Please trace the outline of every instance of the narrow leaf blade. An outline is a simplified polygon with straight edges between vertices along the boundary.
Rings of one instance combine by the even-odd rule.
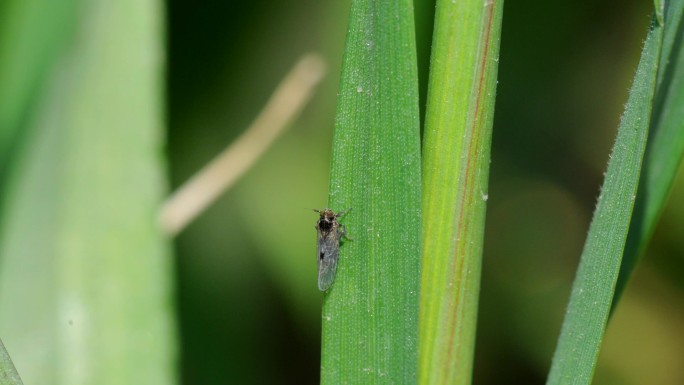
[[[412,7],[412,1],[379,2],[367,0],[353,0],[347,37],[333,143],[333,154],[330,187],[330,207],[337,211],[353,209],[339,221],[345,224],[351,240],[342,243],[335,281],[324,298],[321,376],[321,384],[363,383],[368,384],[411,384],[416,382],[418,317],[418,287],[420,272],[420,151],[417,74]]]
[[[624,113],[622,117],[604,181],[577,272],[569,303],[554,356],[547,384],[551,385],[570,384],[590,384],[594,370],[610,309],[634,204],[648,131],[657,76],[663,30],[659,24],[654,22],[649,31]]]
[[[421,300],[419,354],[420,384],[471,384],[474,349],[489,169],[490,150],[503,1],[464,1],[454,2],[446,0],[437,2],[426,115],[423,152],[423,207]]]
[[[684,36],[684,0],[673,0],[668,2],[667,21],[664,26],[664,37],[658,76],[658,83],[648,143],[644,157],[644,165],[642,169],[639,190],[629,231],[619,278],[616,287],[614,305],[618,301],[639,259],[644,253],[664,207],[684,155],[684,52],[682,43]]]

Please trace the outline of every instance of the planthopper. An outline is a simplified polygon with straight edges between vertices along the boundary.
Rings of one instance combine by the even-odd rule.
[[[339,256],[339,249],[341,237],[349,238],[346,233],[346,228],[344,224],[340,224],[337,220],[351,210],[351,209],[336,213],[330,209],[327,208],[322,210],[313,210],[320,214],[320,217],[316,223],[315,227],[317,230],[318,284],[319,290],[324,291],[328,290],[334,281],[337,263]]]

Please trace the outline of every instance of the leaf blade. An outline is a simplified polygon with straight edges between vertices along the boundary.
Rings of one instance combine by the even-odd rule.
[[[610,309],[636,195],[649,126],[652,106],[656,84],[663,33],[662,27],[656,23],[652,23],[643,49],[641,58],[619,128],[616,141],[609,161],[605,179],[583,251],[547,382],[548,385],[565,384],[590,384],[594,370]]]
[[[342,243],[335,282],[324,298],[321,376],[321,384],[360,383],[416,383],[416,374],[420,223],[420,146],[417,74],[412,5],[411,1],[385,2],[354,0],[351,10],[336,117],[330,185],[330,207],[337,211],[353,208],[342,220],[352,240]]]
[[[421,301],[419,355],[419,383],[424,384],[471,384],[486,204],[497,67],[503,2],[499,1],[486,2],[476,1],[438,1],[430,71],[423,153],[423,219],[422,242],[423,273],[421,279]]]
[[[684,0],[668,1],[667,21],[664,25],[663,46],[660,63],[654,108],[639,189],[634,209],[634,214],[630,227],[620,272],[615,291],[614,306],[619,300],[634,269],[640,258],[645,252],[658,220],[665,206],[677,172],[684,157],[684,93],[684,56],[681,49],[684,32]]]

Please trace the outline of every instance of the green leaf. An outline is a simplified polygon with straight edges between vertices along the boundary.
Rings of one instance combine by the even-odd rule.
[[[175,382],[175,346],[170,291],[172,274],[170,248],[157,223],[159,206],[166,192],[162,159],[163,97],[161,3],[156,1],[125,0],[116,2],[89,1],[80,9],[76,37],[62,54],[59,63],[51,72],[50,81],[29,122],[31,135],[27,140],[27,150],[16,163],[8,193],[0,243],[0,333],[13,348],[14,361],[27,383],[56,384],[171,384]]]
[[[434,30],[423,149],[423,194],[422,267],[420,308],[419,379],[421,384],[471,384],[472,372],[487,194],[491,140],[503,1],[486,2],[484,8],[481,1],[462,1],[456,2],[440,0],[437,4]]]
[[[662,26],[664,25],[664,16],[665,0],[654,0],[654,10],[657,22]]]
[[[2,341],[0,339],[0,385],[22,385],[23,383],[19,375],[16,370],[12,361]]]
[[[340,221],[346,224],[351,241],[344,241],[341,247],[336,280],[324,298],[321,376],[321,384],[411,384],[417,381],[418,291],[420,272],[420,153],[418,89],[412,1],[408,0],[385,2],[353,0],[340,85],[334,138],[330,188],[330,207],[337,211],[353,209]]]
[[[639,190],[635,204],[633,218],[631,223],[620,273],[616,288],[614,304],[618,301],[639,259],[644,253],[666,202],[684,154],[684,54],[682,48],[684,1],[680,0],[668,1],[667,23],[664,28],[664,37],[658,79],[648,143],[641,175]]]
[[[50,67],[56,62],[60,52],[72,37],[79,0],[64,0],[57,2],[50,2],[31,0],[8,0],[0,3],[0,85],[0,159],[0,173],[4,174],[10,155],[17,150],[17,139],[23,131],[23,124],[37,97]]]
[[[617,138],[608,164],[608,168],[574,282],[569,303],[554,356],[547,384],[589,384],[591,381],[608,317],[636,196],[643,156],[646,145],[663,36],[663,26],[653,22],[648,34],[634,81],[618,131]]]

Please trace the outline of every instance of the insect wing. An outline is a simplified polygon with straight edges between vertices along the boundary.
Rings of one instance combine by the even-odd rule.
[[[322,233],[324,232],[319,232],[318,241],[318,251],[317,255],[318,261],[318,284],[319,290],[324,291],[330,288],[334,280],[339,253],[339,240],[334,232]]]

